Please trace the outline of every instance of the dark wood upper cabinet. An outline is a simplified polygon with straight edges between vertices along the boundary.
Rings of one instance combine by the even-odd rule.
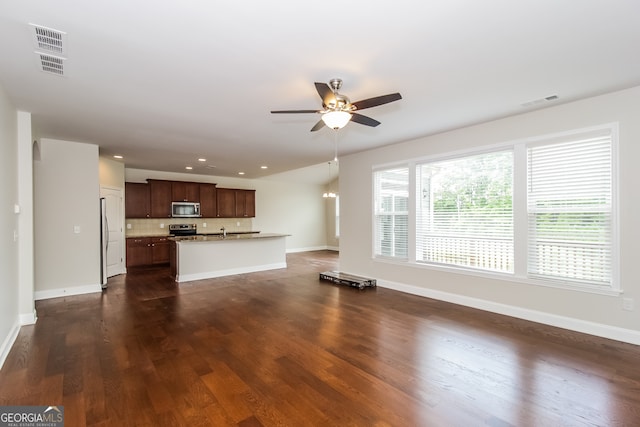
[[[191,182],[184,182],[174,181],[171,183],[172,189],[172,201],[181,201],[196,202],[200,202],[200,187],[199,183]]]
[[[236,194],[236,217],[255,217],[255,190],[235,190]]]
[[[213,218],[217,217],[216,185],[212,184],[200,183],[199,186],[200,204],[201,216],[204,218]]]
[[[171,217],[172,187],[172,181],[156,180],[148,180],[149,183],[150,195],[151,217],[156,218],[166,218]]]
[[[216,184],[210,183],[187,182],[163,180],[148,179],[148,184],[125,182],[125,217],[130,218],[171,218],[171,202],[178,201],[200,202],[201,218],[232,218],[255,217],[255,190],[247,190],[223,188],[217,188]]]
[[[149,185],[145,183],[135,183],[125,182],[125,216],[128,218],[150,218],[150,194]]]
[[[230,218],[236,217],[236,190],[232,189],[220,188],[216,188],[217,210],[217,217]]]

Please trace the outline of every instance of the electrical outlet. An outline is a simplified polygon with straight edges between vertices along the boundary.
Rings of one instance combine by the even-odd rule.
[[[633,298],[630,298],[626,297],[628,298],[623,298],[623,309],[627,311],[633,311],[635,307],[634,306],[634,302]]]
[[[240,226],[240,222],[238,220],[236,223],[236,226]]]
[[[164,229],[165,225],[164,223],[161,223],[160,226],[161,229]]]
[[[75,234],[79,234],[81,231],[81,227],[78,225],[74,225],[73,230]]]
[[[202,222],[202,227],[205,228],[207,227],[207,223],[205,221],[203,224]]]
[[[126,228],[129,229],[133,228],[132,227],[132,224],[128,223],[127,225],[126,223]]]

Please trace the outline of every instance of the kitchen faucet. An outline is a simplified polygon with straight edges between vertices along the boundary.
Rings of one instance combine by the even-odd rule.
[[[223,237],[223,238],[226,237],[227,233],[226,235],[226,228],[223,226],[220,230],[222,231]]]

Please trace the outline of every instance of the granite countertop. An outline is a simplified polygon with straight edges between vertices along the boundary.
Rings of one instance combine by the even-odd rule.
[[[130,233],[126,234],[125,238],[133,238],[156,237],[172,237],[170,238],[176,237],[166,233]],[[231,232],[227,232],[227,236],[232,235],[257,234],[261,231],[233,231]],[[220,232],[213,232],[209,233],[197,233],[196,236],[220,236],[223,234]],[[191,237],[190,235],[186,237]]]
[[[188,236],[181,236],[169,237],[169,239],[178,242],[188,242],[225,241],[247,240],[290,236],[288,234],[270,233],[263,233],[253,232],[249,233],[245,232],[246,233],[227,233],[226,237],[219,233],[217,234],[202,235]]]

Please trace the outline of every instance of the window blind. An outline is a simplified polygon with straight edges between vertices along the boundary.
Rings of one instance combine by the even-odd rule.
[[[417,191],[416,238],[416,262],[441,263],[493,271],[512,272],[514,267],[512,190],[513,182],[513,152],[508,150],[420,164],[416,168]]]
[[[610,131],[603,135],[580,138],[570,141],[528,147],[527,156],[528,261],[527,270],[530,277],[577,282],[600,286],[612,286],[612,139]]]
[[[408,259],[408,213],[409,191],[409,171],[406,167],[378,171],[374,172],[374,213],[375,217],[374,232],[374,255],[402,259]]]

